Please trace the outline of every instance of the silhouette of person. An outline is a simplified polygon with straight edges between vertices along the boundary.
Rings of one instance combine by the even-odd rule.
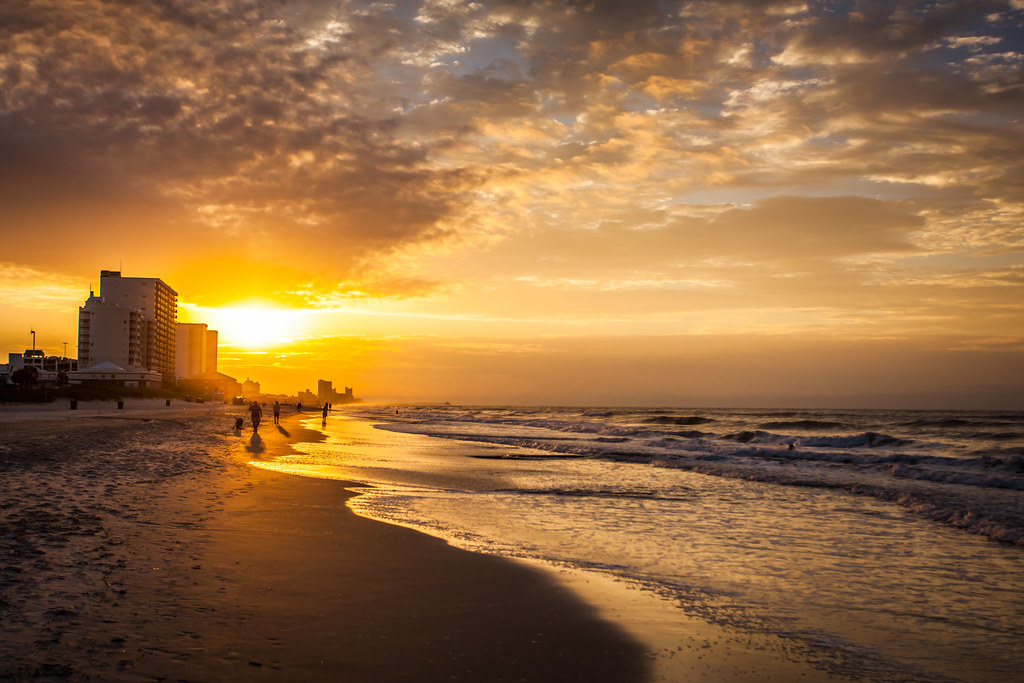
[[[254,434],[257,430],[262,416],[262,410],[260,406],[256,401],[252,401],[250,405],[250,411]]]
[[[281,409],[280,403],[276,400],[273,407],[274,424],[279,424],[279,421]]]
[[[325,402],[322,408],[322,417],[324,421],[326,421],[327,415],[329,408],[329,404]]]

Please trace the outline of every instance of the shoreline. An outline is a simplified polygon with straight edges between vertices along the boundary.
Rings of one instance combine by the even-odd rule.
[[[266,418],[259,441],[234,435],[228,424],[238,411],[229,408],[214,414],[163,409],[88,416],[51,411],[0,411],[0,469],[3,473],[3,572],[0,583],[2,677],[52,676],[67,679],[317,680],[331,674],[349,680],[537,680],[640,681],[649,679],[649,657],[642,645],[546,574],[506,560],[467,552],[415,531],[359,517],[345,505],[352,494],[343,483],[262,471],[246,463],[255,456],[268,459],[302,436],[315,438],[288,412],[279,430]]]
[[[793,654],[791,646],[768,634],[735,631],[688,613],[683,605],[673,602],[645,587],[600,571],[520,556],[496,554],[471,544],[466,552],[499,559],[541,572],[567,589],[592,608],[603,619],[623,629],[647,649],[651,667],[650,681],[735,681],[739,683],[760,683],[768,679],[781,680],[845,681],[851,680]],[[472,447],[458,441],[402,433],[399,442],[388,442],[393,433],[372,428],[376,421],[345,413],[332,418],[336,431],[328,436],[314,429],[318,441],[327,440],[342,444],[372,444],[376,448],[393,449],[407,447],[448,449],[452,452]],[[317,464],[275,463],[264,460],[254,465],[303,478],[334,480],[343,483],[360,496],[373,496],[377,485],[359,480],[366,472],[341,466]],[[360,516],[439,540],[455,548],[465,548],[458,537],[447,536],[436,528],[416,526],[374,516],[359,505],[354,505]]]

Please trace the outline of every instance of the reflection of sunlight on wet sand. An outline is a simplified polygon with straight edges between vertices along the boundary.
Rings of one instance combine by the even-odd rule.
[[[764,680],[767,671],[777,680],[798,680],[809,671],[805,663],[789,661],[783,654],[786,645],[773,635],[730,632],[704,619],[686,614],[678,605],[653,593],[603,573],[570,568],[544,561],[514,558],[553,574],[607,618],[621,625],[650,648],[655,675],[652,680],[731,681],[746,683]],[[366,479],[373,480],[375,467],[383,464],[372,455],[367,463],[367,452],[388,445],[404,444],[403,455],[414,458],[414,444],[418,441],[425,450],[471,451],[473,447],[465,444],[437,442],[373,430],[367,425],[349,425],[342,438],[336,433],[328,441],[344,440],[350,464],[319,464],[307,462],[324,448],[324,443],[304,444],[298,454],[280,457],[272,461],[251,461],[249,465],[265,470],[293,475],[350,482],[349,491],[361,494],[372,492],[377,495],[427,494],[431,489],[413,482],[403,485],[377,481],[365,483]],[[368,511],[358,495],[349,501],[348,507],[359,515],[432,535],[458,547],[481,551],[481,546],[460,544],[460,539],[435,528],[397,518],[382,519]],[[816,680],[844,680],[816,670]],[[449,459],[445,468],[457,469],[457,465]],[[376,444],[364,440],[366,436],[377,437]]]
[[[279,459],[275,461],[254,461],[249,463],[251,466],[270,471],[314,478],[338,480],[343,481],[352,481],[352,476],[346,477],[339,467],[327,465],[315,465],[291,463]]]
[[[561,566],[542,561],[521,559],[516,560],[555,574],[562,583],[581,596],[605,618],[622,626],[651,650],[654,681],[735,681],[739,683],[759,682],[768,679],[798,681],[810,673],[807,664],[790,660],[784,655],[785,645],[772,635],[731,632],[709,621],[688,615],[675,604],[639,587],[606,574]],[[825,681],[843,681],[847,679],[817,669],[812,680]]]

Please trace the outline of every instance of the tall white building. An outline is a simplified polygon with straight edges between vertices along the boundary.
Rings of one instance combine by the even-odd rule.
[[[158,278],[124,278],[119,271],[104,271],[100,275],[100,296],[96,296],[91,292],[86,304],[80,308],[79,325],[79,368],[84,369],[105,362],[124,368],[139,367],[160,373],[165,385],[173,384],[175,376],[176,322],[177,293]]]
[[[80,309],[78,346],[79,368],[84,369],[102,363],[110,363],[125,369],[144,366],[144,343],[145,325],[140,311],[103,301],[103,298],[90,293],[90,297]]]

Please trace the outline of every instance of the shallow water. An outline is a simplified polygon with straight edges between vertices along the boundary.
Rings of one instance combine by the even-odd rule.
[[[424,530],[466,548],[599,573],[640,586],[680,613],[680,639],[687,619],[698,618],[722,628],[725,633],[756,638],[778,658],[811,664],[819,673],[876,680],[1016,681],[1024,665],[1024,579],[1020,570],[1023,549],[927,519],[913,505],[902,507],[876,496],[854,495],[834,482],[878,480],[876,487],[893,486],[863,454],[855,464],[816,457],[796,487],[791,471],[779,477],[770,468],[792,469],[792,461],[776,464],[762,455],[754,465],[710,440],[705,453],[738,461],[714,477],[657,457],[623,458],[621,440],[616,453],[585,451],[577,438],[619,438],[631,426],[616,425],[609,414],[578,421],[609,425],[605,432],[553,429],[550,411],[543,426],[514,414],[514,425],[485,421],[428,419],[373,428],[365,421],[331,418],[326,442],[300,445],[300,452],[274,466],[314,476],[334,476],[375,486],[351,504],[359,514]],[[895,437],[898,442],[914,441],[931,456],[944,457],[938,434],[930,439]],[[959,442],[946,457],[971,462],[979,445]],[[916,416],[918,433],[943,421]],[[989,487],[1001,494],[1022,495],[1016,488]],[[901,456],[901,451],[888,450],[882,457]],[[756,481],[740,478],[753,469]],[[516,440],[547,448],[517,446]]]

